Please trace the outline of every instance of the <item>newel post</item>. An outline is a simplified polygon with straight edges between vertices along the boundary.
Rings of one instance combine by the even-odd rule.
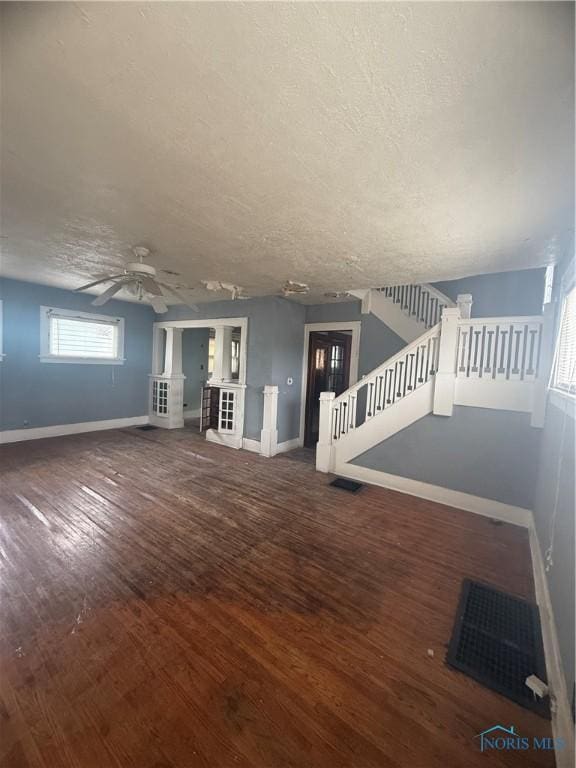
[[[335,396],[335,392],[323,392],[320,394],[319,431],[319,439],[316,448],[316,470],[322,472],[330,472],[333,468],[332,445],[332,413]]]
[[[438,368],[435,377],[435,383],[433,409],[435,415],[451,416],[453,412],[455,389],[457,348],[460,313],[460,307],[454,308],[444,308],[442,313],[439,345]]]
[[[264,395],[263,416],[263,427],[261,431],[261,455],[268,457],[276,456],[277,450],[278,435],[277,426],[278,386],[274,385],[265,385],[263,391]]]
[[[471,294],[459,294],[457,297],[457,306],[460,311],[460,317],[463,319],[470,319],[471,315],[471,309],[473,302],[473,298]]]

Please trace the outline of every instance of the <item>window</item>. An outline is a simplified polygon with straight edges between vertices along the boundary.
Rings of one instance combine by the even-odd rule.
[[[554,388],[567,393],[576,394],[576,285],[564,297],[560,327],[557,345],[553,384]]]
[[[123,364],[124,330],[124,319],[46,307],[41,307],[41,361],[47,362]]]

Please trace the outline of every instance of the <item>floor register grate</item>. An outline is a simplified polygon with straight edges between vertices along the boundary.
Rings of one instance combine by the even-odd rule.
[[[344,490],[354,493],[358,491],[363,487],[362,484],[345,478],[339,477],[329,483],[330,486]]]
[[[464,579],[455,622],[446,660],[449,665],[508,698],[546,718],[550,717],[548,698],[538,700],[524,682],[528,676],[535,675],[546,682],[546,674],[539,611],[535,604],[500,591],[484,584]]]

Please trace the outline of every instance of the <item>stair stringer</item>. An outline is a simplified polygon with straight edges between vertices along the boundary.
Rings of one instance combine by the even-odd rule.
[[[374,289],[350,291],[350,294],[362,300],[362,314],[371,312],[401,338],[408,343],[415,340],[426,330],[423,323],[419,322],[404,312],[399,305],[390,300]]]
[[[435,378],[431,377],[428,381],[406,396],[333,443],[332,448],[333,452],[332,457],[333,471],[338,473],[338,468],[422,418],[433,412],[433,403]]]

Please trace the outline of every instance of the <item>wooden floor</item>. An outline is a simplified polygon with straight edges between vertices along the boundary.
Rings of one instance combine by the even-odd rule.
[[[189,430],[145,432],[129,429],[16,444],[1,447],[1,528],[0,765],[5,768],[33,767],[120,768],[438,768],[554,765],[551,754],[530,752],[481,754],[476,734],[497,723],[513,724],[520,735],[550,735],[548,723],[444,665],[462,577],[472,576],[527,597],[533,593],[527,537],[523,530],[401,494],[368,487],[355,496],[327,487],[327,479],[309,464],[280,457],[269,459],[207,443]]]

